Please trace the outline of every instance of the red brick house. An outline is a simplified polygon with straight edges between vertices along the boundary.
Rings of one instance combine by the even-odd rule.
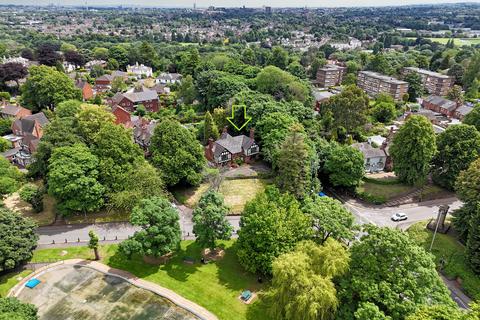
[[[209,143],[205,148],[205,157],[209,161],[217,166],[228,165],[232,164],[237,159],[242,159],[244,162],[249,163],[257,157],[259,153],[259,148],[254,139],[254,128],[250,129],[250,136],[241,135],[233,137],[227,133],[226,127],[221,136],[217,141],[213,141],[213,139],[209,139]]]
[[[13,118],[18,119],[31,115],[31,110],[25,108],[17,105],[13,105],[9,104],[5,101],[4,101],[2,106],[0,106],[0,118],[5,118],[3,119],[9,118]]]
[[[159,109],[159,100],[157,92],[152,90],[144,89],[142,91],[134,92],[121,93],[117,93],[112,99],[112,104],[113,106],[117,105],[129,112],[134,112],[138,105],[143,105],[148,112],[157,112]]]
[[[449,117],[453,116],[454,112],[457,108],[458,106],[456,102],[443,98],[439,96],[431,95],[423,100],[422,104],[423,108],[437,112],[442,114],[445,116]]]
[[[81,90],[83,99],[85,101],[92,99],[94,96],[94,94],[92,86],[86,81],[82,80],[77,80],[75,84],[75,86]]]

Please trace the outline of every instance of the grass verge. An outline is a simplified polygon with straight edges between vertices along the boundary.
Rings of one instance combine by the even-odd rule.
[[[446,277],[453,279],[459,278],[460,280],[461,286],[465,293],[475,300],[480,299],[480,278],[471,270],[466,261],[465,247],[453,236],[449,234],[441,234],[437,233],[432,250],[432,253],[435,257],[437,265],[441,265],[439,261],[443,258],[446,262],[442,271]],[[407,231],[412,239],[421,246],[428,250],[432,240],[433,233],[429,230],[425,228],[426,222],[422,222],[412,225]]]
[[[0,297],[5,297],[12,288],[25,277],[31,273],[33,271],[29,270],[22,270],[24,271],[19,271],[6,274],[7,275],[0,276]]]

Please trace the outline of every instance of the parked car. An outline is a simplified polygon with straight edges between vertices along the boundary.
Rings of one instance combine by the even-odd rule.
[[[405,213],[396,213],[391,217],[392,221],[399,222],[397,221],[407,220],[408,217],[407,216]]]

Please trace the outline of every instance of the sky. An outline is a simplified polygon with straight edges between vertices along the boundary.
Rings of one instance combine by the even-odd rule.
[[[105,5],[144,6],[167,7],[192,7],[195,1],[198,8],[211,6],[224,7],[240,7],[244,5],[247,7],[260,7],[264,6],[281,7],[341,7],[364,6],[379,6],[423,4],[429,4],[479,2],[480,0],[408,0],[313,0],[222,0],[0,0],[0,4],[42,5],[54,4],[59,5],[84,5],[86,1],[90,5]]]

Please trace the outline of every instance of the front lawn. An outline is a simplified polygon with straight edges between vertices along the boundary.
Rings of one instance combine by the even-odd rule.
[[[182,241],[180,250],[164,265],[159,266],[146,264],[141,257],[135,257],[131,260],[128,260],[117,252],[117,245],[107,245],[101,246],[102,262],[112,267],[128,271],[143,279],[153,282],[172,290],[186,298],[197,303],[217,315],[221,319],[231,320],[254,319],[269,319],[266,314],[264,304],[262,300],[256,302],[250,305],[246,305],[237,299],[243,290],[247,289],[257,292],[261,291],[264,285],[258,283],[255,276],[246,272],[238,263],[236,256],[234,241],[226,241],[221,243],[225,248],[225,255],[223,259],[217,262],[212,262],[205,265],[200,263],[201,250],[194,241]],[[33,260],[38,261],[45,260],[50,261],[74,258],[93,259],[93,252],[86,247],[70,247],[68,248],[42,249],[35,251]],[[184,262],[184,257],[189,257],[195,259],[195,263],[191,265]]]
[[[236,179],[224,179],[219,188],[219,192],[223,195],[226,205],[230,207],[232,214],[241,214],[246,203],[255,197],[256,194],[264,190],[268,182],[268,180],[257,178],[240,178]],[[202,183],[201,186],[181,189],[179,187],[171,192],[179,202],[191,208],[194,208],[204,193],[208,190],[210,185],[207,183]]]
[[[454,279],[459,277],[461,280],[461,285],[467,295],[476,300],[480,298],[480,278],[471,270],[466,261],[465,248],[455,237],[449,234],[443,234],[437,233],[433,247],[432,252],[435,256],[437,265],[441,265],[439,261],[443,258],[446,262],[443,270],[442,271],[446,277]],[[407,231],[412,239],[427,250],[429,250],[433,234],[431,231],[425,228],[427,222],[420,222],[410,227]]]
[[[376,179],[366,178],[362,180],[360,185],[357,189],[357,193],[359,197],[368,202],[377,204],[381,204],[393,199],[406,195],[416,190],[418,187],[406,185],[401,183],[398,180],[390,178]]]
[[[29,270],[24,270],[22,271],[14,272],[6,274],[7,275],[0,276],[0,297],[5,297],[12,288],[25,277],[31,273],[33,271]]]

